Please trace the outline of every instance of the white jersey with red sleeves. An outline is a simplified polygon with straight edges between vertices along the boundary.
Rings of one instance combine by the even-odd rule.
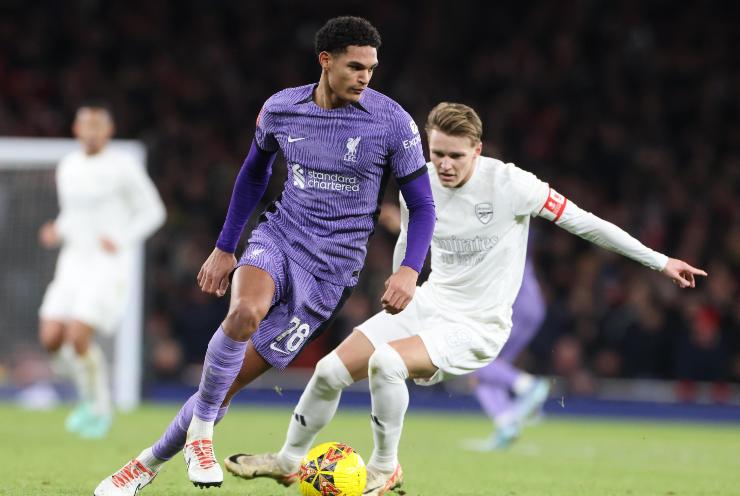
[[[530,218],[540,214],[550,194],[550,187],[531,173],[495,159],[481,156],[478,160],[472,177],[460,188],[446,188],[440,183],[433,164],[429,163],[428,168],[437,211],[437,221],[431,248],[432,256],[432,271],[427,285],[440,305],[452,311],[468,314],[479,321],[495,323],[507,328],[511,326],[511,308],[521,285],[526,255]],[[405,241],[408,212],[402,199],[402,223],[401,244]],[[560,206],[553,203],[552,208],[556,215]]]

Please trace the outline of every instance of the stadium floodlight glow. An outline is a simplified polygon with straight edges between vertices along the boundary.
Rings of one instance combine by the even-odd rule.
[[[38,311],[46,285],[51,281],[56,253],[42,254],[45,250],[38,245],[36,234],[42,222],[56,217],[58,210],[54,173],[56,166],[64,156],[80,147],[75,139],[15,138],[0,138],[0,230],[3,234],[0,248],[2,269],[8,276],[0,286],[0,326],[3,330],[0,345],[3,350],[10,352],[18,346],[37,341]],[[127,308],[114,339],[113,352],[113,388],[116,407],[127,412],[139,405],[141,394],[141,363],[144,271],[143,243],[135,249],[133,269]],[[146,163],[146,148],[141,142],[128,140],[111,140],[109,148],[130,154],[144,168]]]

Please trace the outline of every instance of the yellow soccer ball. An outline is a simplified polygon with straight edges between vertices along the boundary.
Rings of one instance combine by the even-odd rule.
[[[346,444],[334,442],[326,442],[311,449],[303,460],[299,469],[299,491],[304,496],[325,496],[329,495],[344,496],[361,496],[365,487],[367,474],[365,464],[361,456],[352,448]]]

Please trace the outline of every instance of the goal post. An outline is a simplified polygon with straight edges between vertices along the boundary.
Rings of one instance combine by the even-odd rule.
[[[0,137],[0,230],[3,234],[0,240],[0,266],[5,274],[0,286],[0,363],[10,357],[3,355],[37,340],[38,310],[46,286],[52,279],[57,252],[44,250],[36,241],[39,227],[44,221],[55,218],[59,212],[54,177],[55,167],[64,156],[81,146],[75,139],[27,138]],[[141,395],[144,274],[144,254],[143,243],[135,249],[135,258],[126,313],[113,340],[112,384],[117,408],[126,411],[133,409],[139,404]],[[108,146],[131,155],[142,167],[146,167],[146,148],[141,142],[129,140],[112,140]]]

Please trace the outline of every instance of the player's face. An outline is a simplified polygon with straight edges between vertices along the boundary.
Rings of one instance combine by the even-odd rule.
[[[338,99],[352,103],[359,101],[362,93],[368,86],[378,62],[376,48],[369,46],[361,46],[349,45],[344,53],[331,54],[324,52],[326,56],[321,59],[322,65],[327,73],[329,87]]]
[[[446,134],[436,129],[432,129],[428,135],[430,154],[441,184],[445,187],[452,188],[460,187],[468,181],[474,172],[477,159],[480,155],[482,148],[482,143],[473,144],[468,136],[454,136]]]
[[[100,152],[105,146],[113,135],[114,129],[113,123],[110,115],[106,110],[93,108],[84,107],[78,110],[73,126],[73,132],[75,136],[82,144],[87,154],[91,155]]]

